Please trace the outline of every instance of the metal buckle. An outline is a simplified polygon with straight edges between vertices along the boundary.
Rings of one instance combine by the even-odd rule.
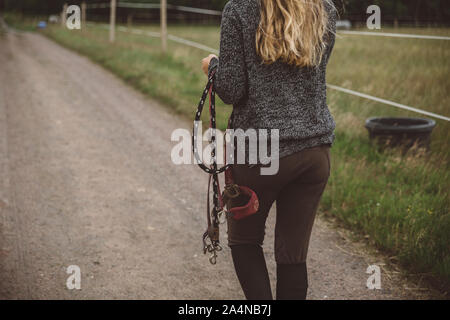
[[[239,196],[240,192],[240,189],[238,185],[235,184],[225,185],[224,196],[228,199],[233,199]]]

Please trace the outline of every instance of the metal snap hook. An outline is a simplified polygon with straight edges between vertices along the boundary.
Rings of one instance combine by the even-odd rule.
[[[209,260],[212,265],[215,265],[217,261],[217,255],[215,251],[214,251],[212,255],[210,256]]]
[[[220,224],[225,224],[227,220],[226,210],[225,212],[225,210],[221,210],[218,214],[219,225]]]

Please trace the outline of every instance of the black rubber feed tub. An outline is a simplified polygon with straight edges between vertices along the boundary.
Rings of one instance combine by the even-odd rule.
[[[416,118],[402,118],[374,117],[366,120],[365,126],[369,132],[370,139],[377,141],[380,146],[401,147],[405,148],[405,151],[415,145],[421,148],[429,149],[432,131],[436,125],[435,121],[430,119]]]

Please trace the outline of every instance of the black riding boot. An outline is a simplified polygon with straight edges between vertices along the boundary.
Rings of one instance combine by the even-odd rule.
[[[306,261],[305,263],[295,264],[277,264],[277,279],[276,296],[277,300],[305,300],[307,295],[308,282],[307,277],[307,272]]]
[[[248,300],[273,300],[270,284],[270,281],[264,256],[262,247],[258,245],[233,245],[231,248],[232,257],[237,276],[239,280],[244,293]]]

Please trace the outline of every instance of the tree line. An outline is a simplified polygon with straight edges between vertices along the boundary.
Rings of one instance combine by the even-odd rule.
[[[339,11],[341,19],[347,19],[353,22],[364,22],[367,18],[366,10],[369,5],[375,4],[381,7],[382,21],[386,23],[415,24],[450,25],[450,0],[333,0]],[[6,10],[17,11],[27,14],[38,14],[43,15],[59,13],[64,3],[75,4],[80,4],[82,0],[0,0],[0,10]],[[168,0],[169,4],[204,8],[218,10],[222,10],[228,0]],[[158,3],[160,0],[119,0],[125,2]],[[99,0],[97,1],[86,1],[89,3],[101,2],[99,3],[109,2],[109,0]]]

